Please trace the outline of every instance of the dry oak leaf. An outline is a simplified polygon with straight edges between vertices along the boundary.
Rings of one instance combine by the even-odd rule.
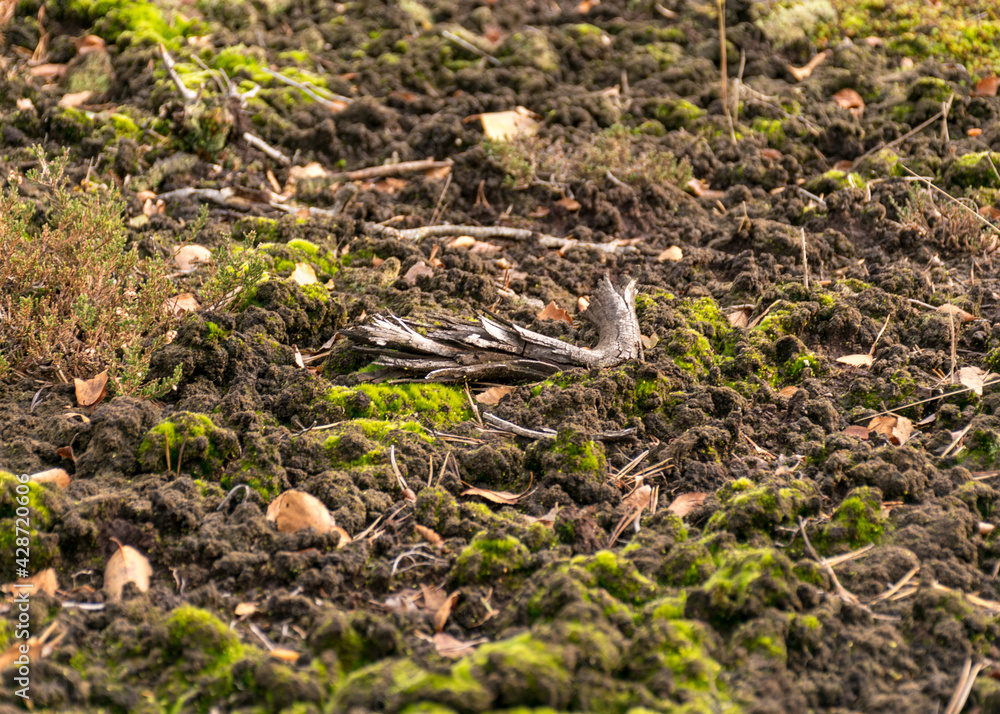
[[[1000,86],[1000,77],[993,75],[982,78],[977,84],[974,90],[971,94],[972,97],[995,97]]]
[[[535,136],[539,131],[542,125],[535,119],[539,117],[520,105],[514,110],[499,112],[484,113],[467,117],[464,121],[469,121],[477,118],[481,121],[485,135],[490,139],[499,140],[505,140],[518,137],[528,137]]]
[[[211,251],[206,247],[196,244],[190,244],[179,247],[175,251],[172,258],[174,263],[181,272],[190,272],[200,265],[211,261]]]
[[[937,308],[937,311],[944,314],[953,315],[958,318],[960,318],[963,323],[974,321],[975,317],[971,314],[960,308],[952,304],[943,304]]]
[[[289,277],[295,282],[300,285],[309,285],[319,283],[314,269],[311,264],[303,262],[295,263],[295,268]]]
[[[701,506],[710,494],[703,492],[691,492],[678,495],[670,504],[666,509],[680,518],[684,517],[694,510]]]
[[[553,301],[548,304],[536,317],[540,320],[545,320],[562,321],[572,325],[573,319],[568,312],[561,308]]]
[[[433,636],[432,641],[438,654],[444,657],[453,658],[459,658],[472,653],[478,644],[482,644],[485,640],[478,640],[470,642],[463,642],[446,633],[438,632]]]
[[[801,81],[808,78],[812,73],[827,57],[827,53],[825,51],[817,54],[805,65],[801,67],[786,66],[796,81]]]
[[[95,407],[105,398],[108,379],[108,370],[105,370],[89,380],[82,380],[76,377],[74,380],[77,403],[80,407],[89,408]]]
[[[495,386],[487,389],[481,393],[475,396],[475,400],[481,404],[490,405],[496,405],[504,397],[513,392],[513,387],[507,386]]]
[[[280,532],[294,532],[311,527],[320,533],[328,533],[335,530],[335,523],[332,515],[323,503],[313,496],[305,492],[294,490],[287,490],[280,494],[268,507],[266,514],[266,519],[274,522]]]
[[[677,262],[683,259],[683,252],[681,248],[677,246],[670,246],[662,251],[655,259],[659,262],[669,261],[672,262]]]
[[[59,468],[56,468],[36,473],[30,476],[30,480],[36,483],[51,483],[60,488],[66,488],[69,484],[71,480],[70,475],[63,469]]]
[[[118,550],[110,558],[105,569],[104,578],[104,590],[110,599],[115,600],[119,599],[124,588],[129,582],[134,583],[141,592],[148,592],[150,585],[150,578],[153,572],[152,568],[148,560],[137,550],[129,546],[119,546]]]
[[[884,415],[873,418],[869,423],[867,427],[869,431],[874,431],[884,436],[893,444],[897,446],[904,444],[909,438],[912,433],[913,429],[912,421],[905,417],[899,417],[892,415]]]
[[[874,360],[871,354],[852,354],[837,358],[837,362],[857,367],[871,367]]]
[[[860,94],[854,89],[846,88],[834,93],[833,98],[840,108],[848,110],[856,119],[861,119],[864,113],[865,107],[864,101]]]

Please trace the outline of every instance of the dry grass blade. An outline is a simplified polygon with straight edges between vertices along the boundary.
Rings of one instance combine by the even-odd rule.
[[[895,584],[883,593],[875,597],[872,601],[873,604],[890,598],[895,595],[915,577],[920,570],[920,566],[916,565],[909,571]]]
[[[616,526],[609,541],[609,547],[613,547],[625,529],[630,523],[634,523],[637,532],[639,525],[639,520],[643,511],[651,504],[652,488],[648,485],[641,485],[622,501],[629,509]]]
[[[529,495],[533,492],[531,488],[531,481],[527,490],[519,494],[503,491],[497,491],[475,487],[464,483],[468,487],[461,495],[474,495],[479,496],[495,503],[506,505],[516,505],[523,498]]]
[[[986,664],[986,662],[980,662],[972,665],[972,659],[967,657],[965,661],[955,690],[943,714],[958,714],[963,710],[970,695],[977,676]]]
[[[616,473],[612,474],[611,478],[615,481],[622,481],[639,463],[647,457],[650,451],[647,449],[635,457],[624,466]]]
[[[833,567],[862,557],[875,547],[874,544],[869,544],[850,552],[829,558],[824,559],[827,564]]]

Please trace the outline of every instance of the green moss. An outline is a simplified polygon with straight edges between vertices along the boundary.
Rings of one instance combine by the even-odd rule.
[[[193,649],[209,658],[206,669],[213,670],[228,667],[243,657],[246,650],[235,632],[208,611],[191,606],[182,606],[175,609],[167,621],[169,650],[179,658],[188,650]]]
[[[786,608],[793,599],[798,582],[788,558],[781,552],[765,548],[741,548],[724,551],[720,554],[718,570],[699,588],[689,593],[685,614],[723,626],[756,617],[769,607]]]
[[[882,514],[881,501],[881,493],[876,489],[868,487],[860,487],[851,491],[836,509],[828,523],[824,526],[821,543],[827,545],[837,542],[845,542],[851,550],[868,544],[880,542],[886,528],[886,521]]]
[[[964,188],[978,188],[985,187],[996,188],[1000,187],[1000,177],[997,176],[997,172],[1000,168],[1000,153],[984,151],[966,154],[958,157],[949,165],[944,174],[944,180],[947,184]]]
[[[752,131],[762,134],[767,140],[768,146],[779,149],[784,146],[786,139],[783,127],[782,121],[766,119],[761,117],[756,117],[751,124]]]
[[[141,442],[138,452],[139,463],[148,471],[166,469],[168,449],[170,454],[170,468],[175,471],[182,468],[195,475],[210,476],[219,474],[225,463],[239,456],[240,452],[239,442],[232,431],[218,427],[205,415],[179,411],[148,431]],[[180,455],[183,448],[183,463]]]
[[[174,13],[168,18],[157,5],[146,0],[71,0],[67,5],[69,11],[95,23],[93,31],[109,41],[124,44],[165,43],[172,47],[179,46],[179,38],[198,33],[207,28],[200,22],[183,18],[179,13]]]
[[[481,531],[459,555],[452,571],[452,577],[456,584],[461,585],[472,583],[503,581],[510,576],[519,574],[527,566],[529,559],[528,549],[515,537],[508,535],[492,535]]]
[[[771,534],[777,526],[794,526],[799,516],[817,512],[819,505],[819,495],[811,482],[798,480],[786,485],[776,482],[749,488],[741,481],[725,486],[716,493],[723,507],[710,518],[705,532],[727,530],[740,538],[746,538],[761,534]]]
[[[52,524],[50,505],[53,495],[46,486],[30,481],[23,485],[15,475],[4,471],[0,471],[0,546],[8,556],[8,561],[13,567],[14,561],[26,560],[25,566],[33,573],[52,564],[59,557],[58,541],[46,533]],[[18,509],[27,508],[27,528],[25,528],[24,510],[18,517]],[[28,554],[18,553],[18,548],[28,548]]]
[[[562,457],[562,469],[567,472],[581,472],[585,471],[598,472],[605,472],[607,465],[603,444],[592,440],[588,440],[572,430],[564,430],[559,432],[551,450]]]
[[[603,588],[613,597],[625,603],[636,604],[646,603],[658,594],[658,587],[655,582],[640,573],[630,561],[608,550],[603,550],[591,556],[577,556],[570,561],[571,565],[581,568],[593,576],[593,585]]]
[[[389,385],[364,384],[354,388],[335,387],[326,394],[327,400],[343,408],[348,417],[355,419],[363,418],[382,419],[386,417],[419,414],[427,418],[434,424],[445,424],[468,420],[471,416],[467,399],[463,390],[455,386],[435,384],[408,383]]]
[[[540,640],[528,632],[512,638],[482,645],[470,656],[473,670],[488,677],[492,673],[501,673],[504,677],[516,682],[519,690],[518,699],[528,702],[550,702],[554,699],[564,699],[568,705],[571,676],[562,657],[562,648],[552,643]]]
[[[836,169],[832,169],[807,181],[804,186],[805,190],[821,195],[826,195],[845,188],[863,188],[866,184],[864,178],[855,172],[847,173]]]

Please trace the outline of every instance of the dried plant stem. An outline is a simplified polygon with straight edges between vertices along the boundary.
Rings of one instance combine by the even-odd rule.
[[[720,90],[723,109],[730,128],[732,144],[736,144],[735,128],[728,100],[728,80],[727,57],[727,47],[725,13],[725,0],[716,0],[718,15],[720,50]]]
[[[807,291],[810,287],[809,274],[809,269],[807,255],[806,234],[804,228],[801,228],[801,247],[804,278],[804,285]]]

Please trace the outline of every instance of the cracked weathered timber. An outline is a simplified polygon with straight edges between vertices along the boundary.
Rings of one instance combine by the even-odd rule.
[[[443,326],[422,336],[411,324],[395,316],[376,317],[368,324],[341,332],[364,350],[379,354],[376,364],[410,376],[421,375],[431,381],[489,381],[539,379],[570,367],[609,368],[642,356],[640,334],[635,308],[638,281],[630,280],[623,286],[615,286],[606,275],[592,296],[589,307],[582,315],[597,328],[599,339],[594,348],[580,347],[527,329],[495,316],[480,315],[478,324],[443,318]]]

